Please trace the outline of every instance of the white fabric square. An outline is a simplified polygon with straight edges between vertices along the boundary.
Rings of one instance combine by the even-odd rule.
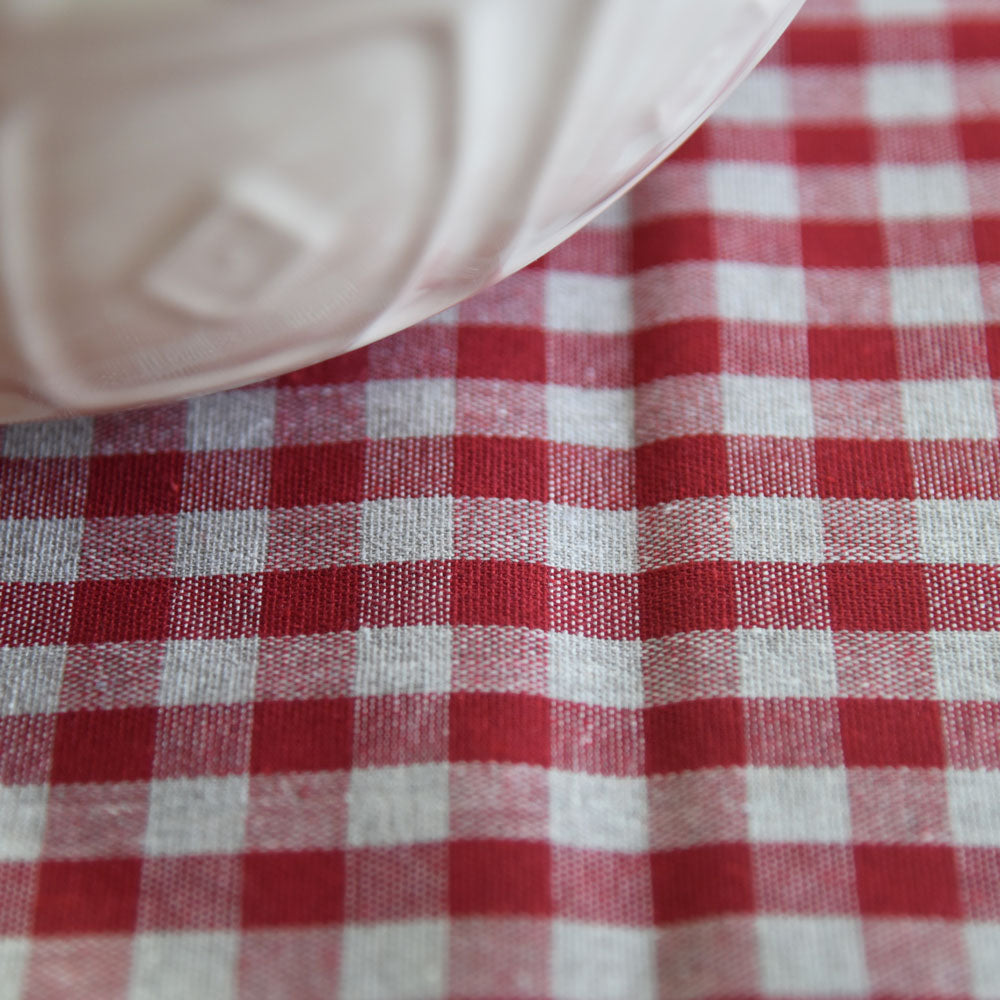
[[[585,572],[633,574],[638,568],[636,515],[634,511],[603,510],[552,504],[548,506],[548,563],[557,567]]]
[[[454,554],[454,501],[452,497],[433,496],[429,497],[401,498],[366,501],[362,504],[360,541],[362,561],[369,564],[410,561],[451,559]]]
[[[633,330],[633,309],[631,280],[627,277],[552,271],[545,274],[545,325],[549,330],[601,334],[627,334]]]
[[[973,266],[891,268],[889,272],[892,319],[899,326],[944,326],[955,323],[978,323],[983,321],[984,311],[977,268]]]
[[[925,62],[915,63],[876,63],[868,69],[865,79],[868,114],[874,119],[881,122],[931,121],[951,120],[957,113],[953,76],[949,68],[943,63]]]
[[[845,997],[866,995],[869,987],[864,952],[864,941],[860,919],[848,917],[778,916],[757,917],[756,924],[763,990],[766,994],[774,996],[790,996]]]
[[[983,564],[1000,563],[1000,520],[995,502],[974,500],[918,500],[915,504],[918,522],[921,555],[924,561],[932,563]]]
[[[811,697],[816,698],[834,697],[837,692],[837,667],[832,633],[824,630],[740,629],[736,634],[741,680],[741,692],[745,697],[779,698]]]
[[[392,923],[381,923],[371,926],[349,925],[344,929],[341,949],[342,963],[339,995],[352,1000],[434,1000],[446,994],[447,924],[442,919]]]
[[[991,384],[988,380],[968,379],[949,381],[922,380],[902,383],[902,396],[905,433],[910,440],[993,439],[997,434],[996,413],[993,404]]]
[[[717,213],[781,219],[796,219],[800,216],[797,179],[794,168],[784,164],[729,161],[711,163],[708,170],[708,183],[711,207]]]
[[[624,449],[632,447],[634,442],[634,400],[632,390],[618,389],[588,389],[550,384],[546,388],[546,401],[548,436],[552,441],[572,444]]]
[[[634,640],[612,640],[565,633],[550,633],[548,667],[550,696],[558,700],[609,707],[639,709],[644,703],[641,642]]]
[[[18,458],[86,457],[91,453],[93,422],[89,417],[65,420],[52,420],[8,425],[3,429],[1,454],[5,457]]]
[[[931,648],[939,696],[947,701],[1000,701],[1000,641],[1000,632],[941,631],[930,633]]]
[[[48,790],[47,785],[0,785],[0,861],[35,861],[40,855],[46,822]]]
[[[373,629],[364,627],[356,633],[356,649],[357,661],[354,681],[356,694],[363,695],[446,693],[450,690],[452,651],[452,630],[446,626],[405,626]]]
[[[177,515],[174,572],[179,577],[262,573],[265,566],[268,536],[267,512],[263,510],[221,510],[185,512]]]
[[[755,842],[846,843],[850,838],[850,812],[846,771],[840,768],[808,768],[752,767],[747,769],[747,810],[750,836]]]
[[[995,848],[1000,847],[1000,772],[984,770],[948,770],[946,774],[949,812],[954,841],[958,845]]]
[[[814,435],[813,415],[809,382],[803,379],[740,375],[722,375],[723,429],[726,434],[808,438]]]
[[[193,932],[138,933],[134,939],[129,997],[133,1000],[188,1000],[198,997],[226,1000],[235,995],[237,962],[239,951],[239,934],[235,932],[198,930]]]
[[[275,399],[275,389],[256,388],[215,394],[194,398],[187,403],[186,420],[186,447],[190,451],[230,450],[268,448],[273,442]]]
[[[807,498],[761,497],[732,497],[730,501],[730,527],[734,559],[738,561],[813,563],[823,560],[822,507],[820,501]]]
[[[452,435],[455,431],[455,380],[442,378],[415,379],[371,380],[366,383],[366,425],[369,438],[384,439]]]
[[[354,769],[351,773],[348,797],[348,843],[352,846],[387,846],[441,841],[449,835],[449,793],[447,764],[428,764],[392,767]]]
[[[908,20],[918,18],[938,18],[946,12],[945,0],[859,0],[860,10],[863,15],[880,21],[896,19]]]
[[[555,1000],[650,1000],[656,995],[655,948],[655,932],[650,929],[594,925],[557,919],[552,928],[552,989]]]
[[[58,709],[61,684],[67,648],[60,646],[26,646],[22,647],[0,647],[0,716],[39,714],[50,714]]]
[[[160,705],[229,704],[245,703],[252,699],[259,651],[259,639],[255,637],[212,640],[171,640],[166,643],[158,697]]]
[[[971,212],[968,187],[964,167],[958,164],[917,165],[913,164],[881,164],[876,171],[881,214],[888,219],[911,220],[938,217],[965,217]]]
[[[27,962],[30,944],[30,939],[26,937],[5,937],[0,939],[0,988],[4,992],[0,994],[6,999],[14,1000],[22,996],[22,984]]]
[[[975,1000],[1000,1000],[1000,924],[983,922],[969,922],[964,927],[964,935],[972,983],[972,994]]]
[[[156,780],[151,782],[145,844],[147,854],[177,856],[210,853],[236,853],[242,848],[248,800],[248,776],[242,775],[225,777],[204,777]]]
[[[640,852],[648,849],[648,807],[645,779],[598,775],[552,769],[549,773],[549,796],[550,836],[554,843],[572,847],[623,852]]]
[[[719,314],[726,319],[796,324],[803,324],[807,318],[805,277],[803,268],[734,261],[721,261],[714,264]]]
[[[83,519],[18,519],[0,520],[0,581],[23,582],[70,582],[76,579],[79,559],[79,550],[84,528]]]
[[[761,66],[755,69],[724,102],[713,114],[714,120],[744,123],[782,123],[790,118],[790,103],[788,93],[788,73],[783,67]]]

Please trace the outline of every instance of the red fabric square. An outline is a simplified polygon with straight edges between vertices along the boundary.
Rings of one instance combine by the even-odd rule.
[[[635,576],[628,574],[587,572],[553,569],[551,573],[551,628],[556,631],[580,634],[609,639],[629,639],[638,637],[637,588]]]
[[[636,474],[636,500],[641,507],[688,497],[725,495],[728,491],[728,479],[725,440],[721,435],[696,435],[666,439],[639,446],[635,452]]]
[[[368,347],[363,347],[304,368],[279,376],[277,383],[278,387],[290,386],[290,387],[337,384],[348,382],[362,381],[368,376]]]
[[[61,644],[66,641],[69,628],[73,589],[72,585],[61,583],[25,583],[0,581],[0,646],[23,646]]]
[[[954,767],[972,769],[983,768],[1000,770],[1000,704],[993,702],[958,701],[942,703],[942,712],[944,716],[945,743],[947,747],[949,763]]]
[[[271,507],[299,507],[340,502],[361,501],[363,494],[365,446],[363,442],[337,442],[321,444],[277,447],[272,452],[271,485],[269,503]]]
[[[698,161],[706,158],[708,145],[706,132],[706,128],[699,128],[690,135],[672,155],[672,159],[680,161]]]
[[[80,711],[60,713],[57,720],[51,767],[51,781],[61,783],[142,781],[151,777],[156,737],[156,710],[153,706],[144,707],[138,706],[105,711]]]
[[[1000,160],[1000,117],[983,117],[959,121],[959,130],[966,159],[974,161],[980,160],[993,161]]]
[[[551,731],[551,705],[548,699],[534,695],[522,694],[455,692],[451,697],[449,705],[449,759],[453,761],[472,761],[532,764],[545,767],[549,766],[552,758]]]
[[[521,499],[546,500],[548,492],[548,447],[545,441],[530,439],[459,436],[454,439],[454,492],[456,496],[488,496]]]
[[[638,331],[632,336],[635,381],[639,383],[667,376],[717,373],[721,370],[720,325],[718,320],[690,320],[682,322],[666,323],[645,330]]]
[[[889,329],[878,329],[825,328],[809,330],[809,355],[810,377],[817,379],[856,380],[891,380],[899,378],[899,367],[893,331]]]
[[[699,261],[713,260],[717,257],[713,229],[713,217],[706,214],[672,216],[637,223],[632,230],[633,268],[639,270],[663,264],[692,260]]]
[[[805,266],[824,268],[839,267],[860,268],[884,266],[885,256],[881,229],[877,223],[858,222],[803,221],[802,226],[802,259]]]
[[[252,774],[332,770],[350,768],[352,759],[354,704],[349,697],[295,701],[258,702],[254,706],[250,770]]]
[[[243,857],[242,926],[247,928],[271,926],[302,926],[340,923],[343,918],[345,878],[344,855],[337,851],[303,851],[299,852],[251,853]]]
[[[179,511],[185,459],[182,452],[161,452],[154,454],[95,455],[91,457],[85,517],[128,516],[146,514],[169,514]]]
[[[737,620],[740,626],[746,628],[828,628],[828,604],[823,568],[814,565],[780,562],[743,562],[735,564]]]
[[[458,332],[458,356],[456,373],[458,377],[544,382],[546,373],[546,354],[544,333],[539,328],[528,326],[487,325],[463,325]]]
[[[844,760],[848,767],[945,767],[945,747],[940,707],[936,702],[923,700],[893,700],[874,698],[870,699],[840,699],[838,703]]]
[[[907,442],[898,440],[865,440],[820,438],[815,441],[816,476],[819,495],[823,497],[886,499],[913,498],[915,490],[913,466]]]
[[[523,563],[464,560],[453,562],[451,624],[519,626],[546,630],[549,623],[549,569],[543,565]]]
[[[891,845],[859,844],[854,847],[854,855],[859,905],[862,914],[868,916],[902,916],[954,918],[960,916],[961,910],[955,854],[951,847],[940,845]]]
[[[43,861],[39,866],[33,930],[36,935],[63,935],[131,932],[135,927],[140,884],[142,861],[138,858],[68,861]]]
[[[512,915],[549,916],[552,911],[551,886],[551,849],[548,843],[482,840],[478,841],[454,841],[449,844],[449,911],[454,916],[489,915]]]
[[[1000,54],[1000,21],[984,18],[961,18],[951,22],[951,55],[958,60],[987,60],[995,62]]]
[[[69,639],[70,643],[101,643],[164,639],[168,636],[173,583],[170,579],[151,578],[147,579],[103,580],[78,581],[73,588],[74,595]]]
[[[972,221],[976,260],[981,264],[989,263],[993,264],[1000,263],[1000,217],[976,217]]]
[[[991,379],[1000,379],[1000,325],[991,325],[986,328],[984,336],[990,375]],[[1000,228],[998,228],[998,240],[1000,240]],[[1000,251],[1000,243],[998,243],[998,251]]]
[[[736,624],[736,586],[733,565],[727,562],[700,562],[669,566],[639,574],[639,591],[640,634],[642,638],[653,638],[683,632],[733,629]]]
[[[930,625],[927,589],[921,566],[911,564],[846,563],[828,565],[826,571],[831,621],[833,629],[881,632],[925,632]]]
[[[700,846],[679,850],[652,853],[650,860],[651,868],[654,920],[658,924],[687,921],[728,914],[753,912],[753,879],[750,847],[746,844],[734,843]]]
[[[795,158],[798,163],[804,165],[842,166],[852,164],[867,164],[873,160],[874,146],[871,130],[862,125],[797,126],[794,131]]]
[[[746,738],[742,702],[736,698],[707,698],[702,700],[674,703],[650,708],[645,711],[646,770],[649,775],[719,767],[742,766],[747,762]]]
[[[260,625],[260,634],[266,636],[308,634],[349,630],[358,628],[360,612],[361,569],[356,566],[268,573],[264,575]]]
[[[791,65],[815,64],[856,66],[862,62],[862,48],[863,34],[861,28],[850,25],[821,24],[816,26],[794,23],[784,37],[784,52],[787,63]]]

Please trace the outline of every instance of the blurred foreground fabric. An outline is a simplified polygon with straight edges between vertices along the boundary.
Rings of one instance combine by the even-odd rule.
[[[1000,998],[1000,4],[993,0],[811,0],[779,47],[686,146],[590,228],[526,271],[442,316],[361,351],[260,385],[149,411],[0,430],[0,997],[249,1000],[755,1000],[759,998]]]

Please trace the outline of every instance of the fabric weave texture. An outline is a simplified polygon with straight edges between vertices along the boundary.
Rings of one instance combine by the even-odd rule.
[[[255,1000],[732,1000],[1000,998],[1000,5],[993,0],[811,0],[773,53],[680,151],[588,229],[506,283],[387,341],[260,385],[145,411],[3,429],[0,441],[0,997]]]

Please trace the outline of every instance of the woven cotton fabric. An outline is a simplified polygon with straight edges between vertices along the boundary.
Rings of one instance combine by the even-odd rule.
[[[681,150],[592,226],[529,269],[443,315],[368,348],[260,385],[142,412],[5,428],[0,451],[0,997],[252,1000],[730,1000],[1000,998],[1000,6],[993,0],[811,0],[776,50]]]

